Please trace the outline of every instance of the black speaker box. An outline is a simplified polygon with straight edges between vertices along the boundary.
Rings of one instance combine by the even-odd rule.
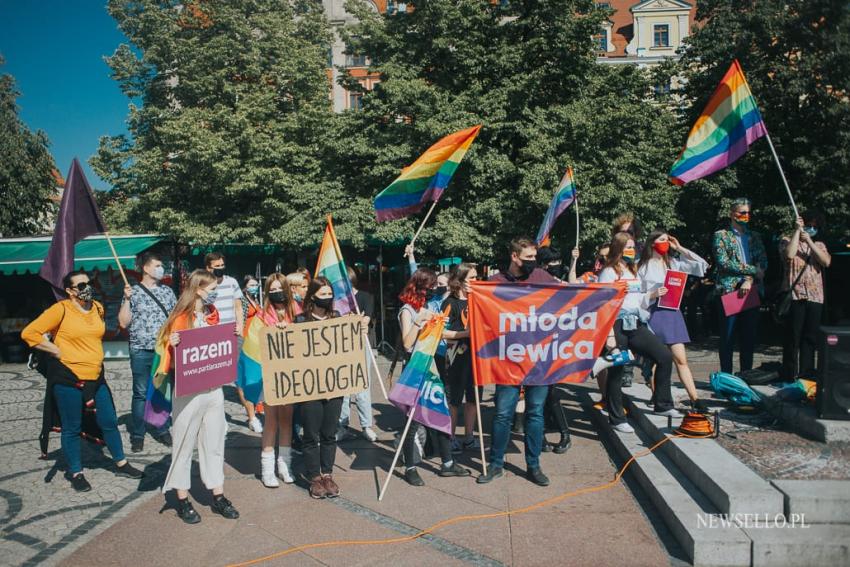
[[[821,327],[821,338],[818,365],[818,385],[816,403],[818,417],[825,419],[833,419],[850,420],[850,327]]]

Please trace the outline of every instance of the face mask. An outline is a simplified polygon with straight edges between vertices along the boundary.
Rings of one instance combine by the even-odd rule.
[[[426,295],[426,299],[428,300],[432,300],[440,296],[441,294],[439,293],[438,288],[435,288],[427,290]]]
[[[550,265],[546,267],[546,271],[551,275],[555,277],[560,277],[562,274],[562,266],[560,265]]]
[[[249,286],[246,288],[246,292],[250,295],[256,297],[258,294],[259,290],[259,286]]]
[[[206,297],[202,297],[203,305],[213,305],[217,298],[217,290],[214,290],[207,293]]]
[[[636,253],[635,254],[635,249],[625,249],[623,252],[623,260],[627,263],[633,263],[635,259]]]
[[[225,271],[224,268],[213,268],[212,271],[213,275],[217,278],[221,278],[225,275]]]
[[[303,297],[298,293],[294,293],[293,295],[293,299],[297,302],[299,302],[299,303],[303,301]]]
[[[80,301],[87,302],[93,300],[93,288],[89,285],[77,292],[77,297]]]
[[[158,266],[152,270],[151,274],[150,274],[154,279],[158,281],[162,279],[164,276],[164,267],[160,266]]]
[[[281,291],[277,291],[275,292],[271,292],[268,294],[269,300],[273,303],[282,304],[286,302],[285,292]]]
[[[803,229],[810,237],[814,237],[818,233],[818,229],[814,227],[808,227],[808,226]]]
[[[750,219],[750,214],[748,213],[744,213],[746,214],[736,214],[735,217],[735,221],[739,224],[745,226],[749,223]]]
[[[433,290],[435,294],[435,297],[440,297],[444,295],[448,290],[447,286],[438,286]]]
[[[325,310],[330,310],[333,305],[333,298],[320,298],[314,297],[313,301],[315,306]]]
[[[663,256],[667,254],[669,250],[670,246],[670,241],[659,242],[657,241],[653,243],[653,249],[659,254]]]
[[[521,267],[521,271],[524,275],[528,276],[533,272],[536,267],[536,261],[532,260],[522,260]]]

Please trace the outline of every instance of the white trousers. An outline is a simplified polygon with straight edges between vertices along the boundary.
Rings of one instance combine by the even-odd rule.
[[[191,486],[191,467],[194,450],[197,442],[201,478],[203,483],[209,490],[224,485],[224,454],[226,431],[223,391],[220,387],[209,391],[187,396],[173,398],[171,435],[173,440],[172,451],[172,461],[163,488],[163,492],[173,489],[189,490]]]

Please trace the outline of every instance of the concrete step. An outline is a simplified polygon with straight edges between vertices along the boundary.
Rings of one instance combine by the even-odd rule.
[[[842,524],[813,524],[808,527],[797,526],[782,528],[745,528],[744,532],[752,541],[752,567],[784,567],[788,566],[803,567],[836,567],[850,565],[850,525]]]
[[[636,459],[629,469],[651,500],[666,524],[695,566],[732,566],[751,565],[751,540],[741,529],[734,525],[707,527],[708,519],[720,511],[686,476],[667,455],[665,451],[657,451]],[[589,407],[600,398],[598,394],[585,394],[588,411],[600,431],[608,435],[617,451],[625,460],[645,451],[654,444],[650,437],[639,429],[633,434],[619,433],[610,426],[607,417]]]
[[[785,514],[787,518],[803,518],[806,523],[815,524],[850,524],[850,481],[842,480],[776,480],[771,482],[784,496]]]
[[[665,453],[700,491],[706,495],[722,514],[766,514],[772,517],[785,511],[783,494],[723,448],[713,439],[676,438],[661,446]],[[677,418],[672,421],[665,417],[654,415],[647,407],[652,391],[644,384],[634,384],[623,390],[628,396],[626,403],[632,424],[637,425],[655,442],[674,433],[682,420]]]
[[[815,440],[823,442],[850,441],[850,420],[835,420],[819,419],[814,407],[797,403],[786,402],[775,396],[778,389],[775,385],[757,385],[752,388],[764,397],[763,405],[767,412],[779,419],[787,426],[800,434]]]

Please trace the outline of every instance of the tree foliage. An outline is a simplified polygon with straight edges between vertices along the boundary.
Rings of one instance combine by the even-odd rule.
[[[56,209],[51,197],[56,195],[57,180],[54,176],[55,167],[53,159],[48,149],[49,144],[46,134],[41,131],[31,132],[19,117],[16,99],[20,94],[16,88],[14,79],[10,74],[0,75],[0,199],[5,204],[0,209],[0,236],[7,237],[45,233],[48,216]],[[5,62],[0,56],[0,66]]]

